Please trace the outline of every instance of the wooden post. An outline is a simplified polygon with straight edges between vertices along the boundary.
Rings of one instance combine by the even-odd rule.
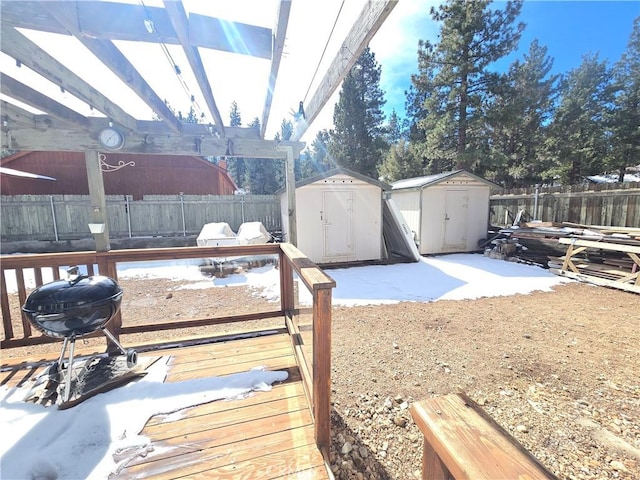
[[[109,233],[107,219],[106,204],[104,187],[102,173],[100,166],[99,152],[95,150],[85,150],[85,157],[91,206],[91,223],[98,225],[103,225],[102,230],[94,235],[96,243],[96,251],[101,251],[105,252],[110,250]]]
[[[332,288],[319,288],[314,290],[313,315],[313,411],[316,424],[316,444],[323,452],[329,452],[330,443],[331,413],[331,334]]]
[[[277,146],[276,150],[286,152],[286,184],[288,213],[288,233],[287,242],[297,246],[297,232],[296,209],[295,184],[294,155],[292,146]]]
[[[284,315],[290,314],[291,310],[294,310],[295,300],[294,302],[293,269],[289,257],[280,249],[279,258],[280,284],[281,296],[281,308]]]

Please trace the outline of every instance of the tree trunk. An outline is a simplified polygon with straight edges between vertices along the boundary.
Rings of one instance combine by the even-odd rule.
[[[464,168],[463,155],[466,149],[467,112],[468,98],[468,73],[467,69],[468,55],[468,47],[465,46],[462,53],[461,64],[461,74],[459,115],[458,136],[457,157],[456,168],[459,170]]]

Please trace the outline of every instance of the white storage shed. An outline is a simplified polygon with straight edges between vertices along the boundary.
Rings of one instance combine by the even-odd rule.
[[[296,200],[297,247],[314,262],[319,264],[379,260],[383,258],[383,234],[382,191],[390,188],[390,186],[370,178],[343,168],[337,168],[297,183],[295,192]],[[282,226],[285,242],[289,233],[287,194],[283,193],[281,197]]]
[[[420,255],[431,254],[477,251],[479,247],[479,241],[487,237],[489,217],[489,202],[490,190],[500,186],[463,170],[458,170],[434,175],[401,180],[393,183],[390,195],[397,205],[409,227],[414,232]]]

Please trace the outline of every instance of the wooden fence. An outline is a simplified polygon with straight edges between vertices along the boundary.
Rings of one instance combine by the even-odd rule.
[[[235,232],[243,222],[260,221],[269,232],[281,231],[280,203],[276,195],[234,195],[228,196],[206,195],[149,195],[138,201],[132,200],[131,196],[108,195],[106,199],[109,233],[112,238],[151,236],[180,236],[197,235],[204,224],[214,222],[227,222]],[[72,240],[92,237],[87,226],[91,221],[91,204],[89,196],[75,195],[18,195],[1,197],[0,237],[3,242],[26,240]]]
[[[628,227],[640,227],[640,182],[628,183],[579,185],[567,187],[535,187],[498,192],[494,192],[490,197],[490,224],[497,226],[511,225],[519,212],[524,211],[525,220],[538,220],[548,222],[570,222],[579,224]]]

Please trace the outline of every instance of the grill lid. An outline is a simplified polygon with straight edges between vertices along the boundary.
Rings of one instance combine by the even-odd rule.
[[[69,280],[57,280],[43,285],[35,289],[28,297],[23,307],[23,311],[27,313],[67,313],[77,308],[86,307],[97,307],[112,302],[120,302],[123,292],[122,288],[111,278],[104,276],[87,276],[81,275]]]

